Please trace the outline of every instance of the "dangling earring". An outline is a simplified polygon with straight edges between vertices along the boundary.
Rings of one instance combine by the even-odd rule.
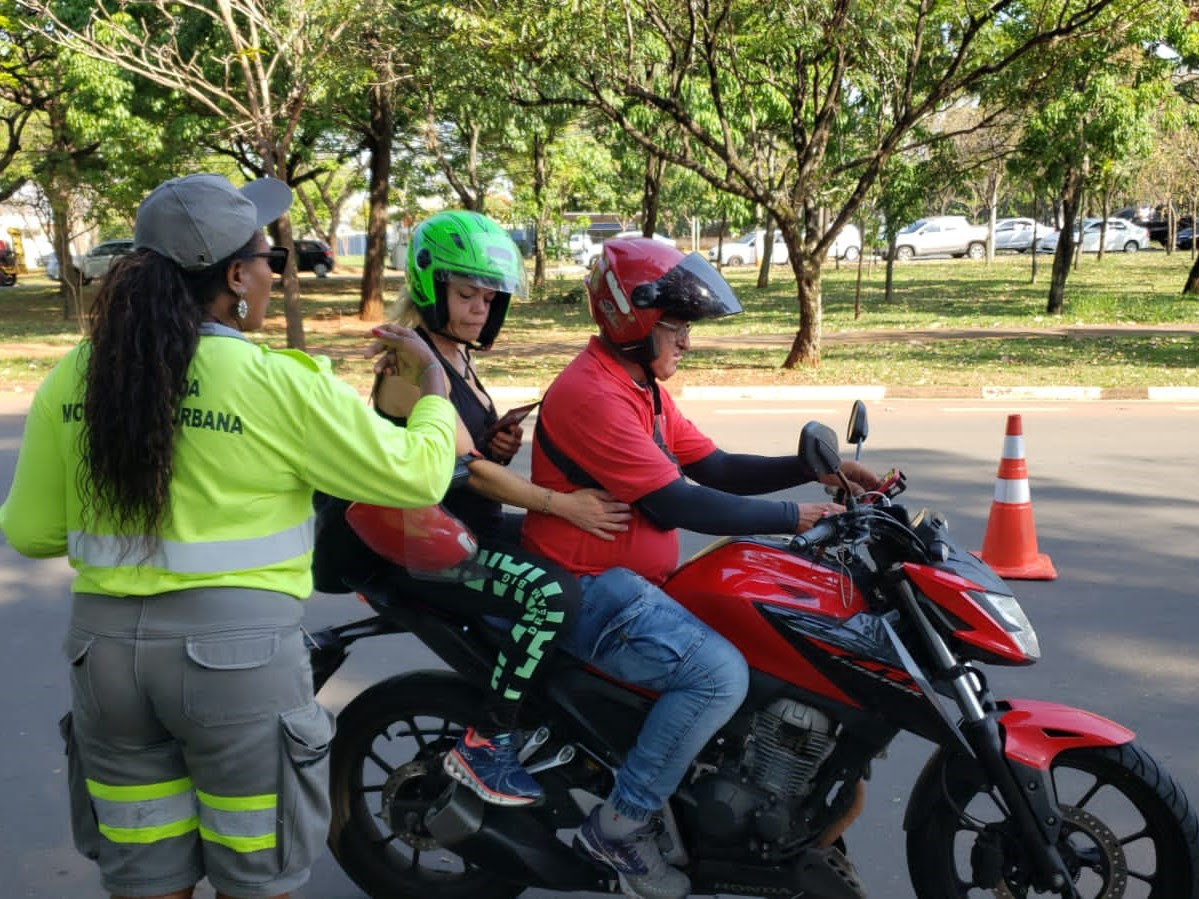
[[[249,309],[248,303],[246,299],[244,290],[238,292],[238,300],[234,308],[234,316],[238,319],[243,319],[248,315]]]

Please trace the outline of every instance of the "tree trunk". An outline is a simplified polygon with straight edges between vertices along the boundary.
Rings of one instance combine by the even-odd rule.
[[[1060,315],[1063,310],[1065,286],[1074,253],[1073,232],[1083,185],[1083,176],[1080,170],[1071,168],[1067,173],[1061,196],[1062,222],[1060,236],[1056,249],[1053,262],[1050,291],[1047,306],[1047,314]]]
[[[533,163],[533,195],[536,212],[534,240],[534,268],[533,287],[544,288],[546,277],[545,228],[546,213],[544,196],[548,179],[547,166],[547,142],[544,135],[539,132],[534,134],[532,147]]]
[[[481,181],[478,156],[481,131],[480,127],[472,123],[470,129],[467,173],[473,200],[466,208],[484,214],[486,196]]]
[[[296,255],[294,251],[294,234],[289,212],[285,213],[270,228],[276,245],[291,248],[281,279],[283,290],[287,348],[304,350],[306,346]]]
[[[887,247],[887,254],[885,274],[884,301],[889,304],[893,300],[894,282],[893,276],[894,272],[895,254],[895,236],[891,235],[888,240]]]
[[[1038,252],[1037,245],[1039,240],[1040,206],[1040,201],[1039,196],[1034,199],[1033,210],[1033,234],[1032,245],[1030,249],[1031,261],[1031,265],[1030,284],[1036,284],[1038,277]]]
[[[368,322],[381,321],[386,313],[383,284],[387,250],[388,197],[391,167],[392,140],[394,129],[394,114],[389,87],[376,83],[369,91],[369,124],[365,142],[370,155],[369,164],[370,175],[366,247],[360,293],[359,318]]]
[[[281,277],[283,292],[287,348],[304,350],[306,346],[293,229],[289,211],[269,226],[275,245],[287,248],[289,252],[284,271]],[[265,176],[273,177],[289,183],[286,150],[280,145],[263,139],[261,154]]]
[[[863,270],[865,258],[865,248],[864,245],[858,255],[854,300],[854,319],[859,320],[861,312],[861,292],[863,276]],[[859,227],[859,233],[864,235],[866,233],[864,221]]]
[[[773,217],[767,212],[764,221],[763,249],[759,263],[759,270],[756,285],[757,289],[768,289],[770,282],[770,268],[772,261],[772,251],[774,239]]]
[[[790,262],[797,281],[797,300],[800,316],[800,325],[790,351],[783,364],[783,368],[790,369],[800,366],[815,368],[819,366],[821,357],[820,339],[822,322],[821,291],[821,261],[803,251],[798,236],[798,226],[783,229],[783,237],[788,249]]]
[[[988,236],[986,244],[986,260],[988,264],[993,264],[995,257],[995,251],[994,240],[996,220],[996,210],[999,186],[1001,179],[1001,175],[991,171],[988,181]]]
[[[51,213],[52,240],[59,263],[60,276],[59,291],[63,321],[77,320],[85,334],[87,330],[82,317],[81,293],[82,295],[81,274],[74,264],[70,245],[71,223],[69,210],[70,204],[67,195],[53,186],[46,190]]]
[[[664,158],[656,154],[647,154],[643,188],[643,196],[641,205],[643,217],[643,235],[650,238],[658,227],[657,223],[660,210],[661,194],[661,188],[665,165]]]
[[[1082,236],[1082,223],[1085,218],[1088,198],[1081,185],[1078,194],[1078,201],[1075,208],[1074,216],[1074,220],[1078,221],[1079,227],[1079,238],[1076,244],[1074,244],[1073,263],[1074,270],[1077,271],[1079,267],[1081,256]],[[1069,232],[1073,241],[1073,229],[1072,225]]]
[[[1105,256],[1105,251],[1107,232],[1107,223],[1110,207],[1110,190],[1105,187],[1101,195],[1101,218],[1099,242],[1097,253],[1097,261],[1102,261]]]
[[[1191,268],[1182,292],[1184,294],[1199,295],[1199,258],[1196,258]]]

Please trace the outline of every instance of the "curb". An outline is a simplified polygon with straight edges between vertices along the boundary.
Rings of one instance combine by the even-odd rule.
[[[891,388],[875,385],[753,386],[697,386],[685,386],[674,394],[676,398],[689,401],[729,401],[743,399],[759,401],[850,401],[859,399],[877,402],[888,399],[943,399],[947,400],[1092,402],[1097,401],[1140,401],[1186,403],[1199,403],[1199,387],[1164,386],[1141,388],[1113,388],[1064,386],[993,386],[967,389],[924,387],[903,387]],[[488,392],[501,407],[541,399],[546,385],[525,384],[489,387]],[[0,413],[23,413],[32,401],[34,389],[0,390]]]
[[[912,399],[967,399],[989,401],[1053,401],[1076,402],[1109,401],[1199,402],[1199,387],[1169,387],[1111,388],[1070,386],[985,386],[978,388],[939,388],[903,387],[891,388],[875,385],[759,386],[697,386],[685,386],[673,395],[683,400],[710,401],[749,399],[764,401],[804,401]],[[540,398],[544,388],[534,385],[509,385],[489,388],[489,393],[497,400],[529,402]]]

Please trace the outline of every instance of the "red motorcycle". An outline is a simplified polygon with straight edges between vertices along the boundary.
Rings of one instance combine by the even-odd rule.
[[[897,473],[875,494],[845,500],[848,509],[795,538],[723,538],[680,567],[665,585],[667,592],[739,647],[752,668],[749,694],[738,714],[706,746],[663,815],[660,840],[669,861],[689,873],[694,893],[856,899],[866,895],[848,859],[843,835],[864,806],[870,764],[902,730],[937,744],[909,797],[904,825],[910,878],[919,899],[957,899],[968,896],[1199,899],[1199,821],[1181,789],[1123,727],[1089,712],[1051,703],[993,697],[979,664],[1029,665],[1040,657],[1035,633],[1008,586],[982,562],[954,546],[943,517],[891,502],[905,484]],[[411,631],[453,669],[400,674],[366,689],[341,712],[331,756],[332,851],[349,876],[372,897],[514,897],[530,886],[563,891],[617,892],[614,876],[572,845],[570,833],[610,791],[613,771],[634,739],[653,697],[561,656],[543,691],[525,701],[530,737],[522,757],[547,794],[544,805],[514,809],[487,805],[443,774],[442,759],[478,710],[502,622],[455,620],[421,597],[367,597],[378,617],[314,634],[313,664],[319,686],[336,670],[352,641],[372,635]],[[839,472],[837,436],[824,425],[809,422],[801,434],[799,453],[818,474]],[[865,409],[859,402],[851,416],[849,440],[860,447],[867,433]]]

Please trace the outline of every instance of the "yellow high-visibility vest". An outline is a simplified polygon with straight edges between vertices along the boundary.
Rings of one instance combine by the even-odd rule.
[[[326,365],[298,351],[273,351],[253,344],[231,329],[207,325],[188,372],[187,389],[178,417],[169,508],[157,542],[140,535],[118,535],[106,515],[86,521],[78,482],[85,374],[90,347],[86,341],[66,355],[40,386],[30,410],[11,491],[0,509],[0,529],[15,550],[32,557],[67,555],[77,574],[72,587],[75,592],[143,596],[196,587],[233,586],[271,590],[305,598],[311,593],[312,495],[314,488],[338,497],[400,507],[420,507],[441,501],[454,468],[456,412],[447,399],[431,396],[420,399],[403,429],[377,416],[350,386],[333,376]]]

